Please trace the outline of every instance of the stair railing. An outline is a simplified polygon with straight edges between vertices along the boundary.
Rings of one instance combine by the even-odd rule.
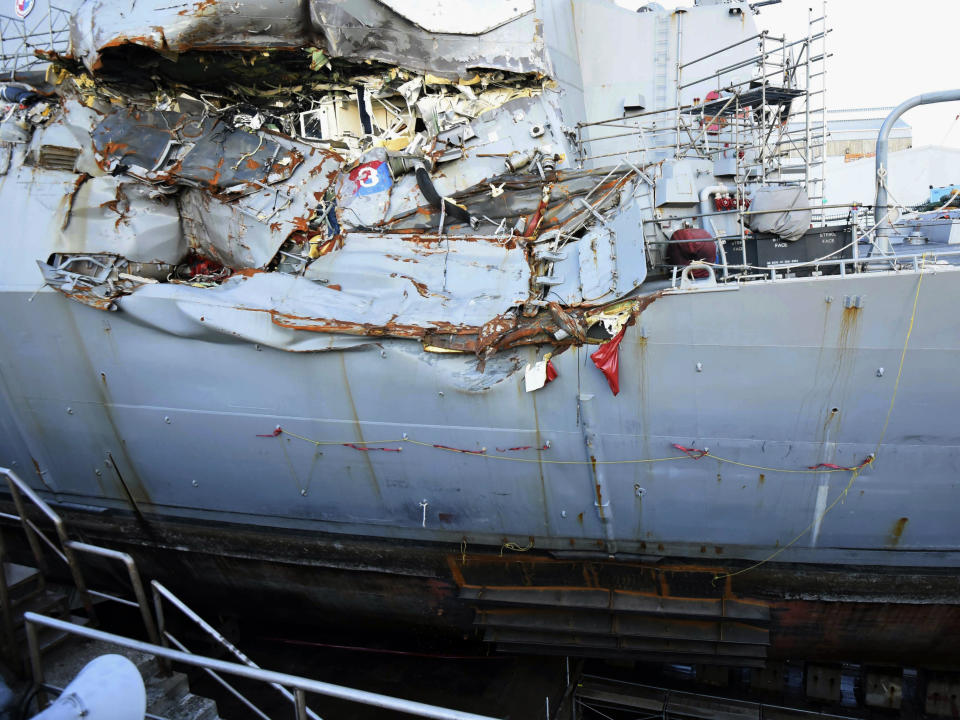
[[[166,625],[163,601],[167,601],[193,622],[208,635],[246,666],[252,669],[260,670],[261,668],[235,646],[225,637],[162,584],[154,580],[151,584],[153,595],[155,613],[158,621],[161,643],[169,648],[168,641],[184,652],[191,652],[166,629]],[[205,668],[207,673],[241,701],[262,716],[266,717],[236,689],[210,669]],[[280,683],[269,683],[297,708],[298,698]],[[317,714],[304,705],[303,713],[312,720],[322,720]]]
[[[6,479],[17,514],[0,513],[0,517],[20,523],[24,531],[38,570],[43,577],[48,571],[46,559],[41,545],[41,541],[69,567],[74,584],[80,594],[81,599],[91,621],[96,622],[96,615],[91,598],[73,548],[70,543],[63,520],[42,498],[14,472],[7,468],[0,468],[0,474]],[[27,513],[24,498],[28,500],[50,520],[54,527],[59,543],[53,541],[31,520]],[[10,608],[5,604],[4,612],[10,612]]]
[[[115,602],[139,609],[148,639],[155,644],[159,644],[159,637],[140,575],[132,556],[126,553],[76,541],[70,540],[63,520],[43,499],[12,470],[0,467],[0,474],[6,479],[16,511],[16,515],[0,512],[0,518],[19,522],[24,531],[41,578],[47,573],[47,565],[41,542],[47,545],[51,551],[69,567],[74,584],[78,591],[91,623],[96,623],[96,615],[93,604],[94,597]],[[121,562],[125,566],[135,598],[130,600],[88,588],[75,553],[85,553]],[[58,542],[53,541],[28,515],[25,497],[53,524]],[[3,621],[5,630],[10,633],[13,627],[12,609],[9,602],[5,576],[0,572],[0,600],[3,604]],[[4,555],[4,549],[0,545],[0,555]],[[13,643],[13,635],[8,638]]]
[[[297,720],[307,720],[306,693],[312,693],[436,720],[495,720],[494,718],[403,699],[282,673],[183,652],[29,612],[24,615],[26,624],[32,669],[37,686],[54,692],[61,689],[45,684],[39,649],[36,626],[44,627],[150,654],[161,659],[212,670],[269,684],[293,688]]]

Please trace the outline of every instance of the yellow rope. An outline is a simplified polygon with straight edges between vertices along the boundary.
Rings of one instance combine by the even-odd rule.
[[[563,465],[609,465],[654,463],[688,459],[697,460],[709,457],[722,463],[773,473],[806,474],[824,474],[850,471],[851,475],[845,487],[823,511],[805,528],[791,540],[760,561],[734,572],[714,575],[713,581],[734,577],[753,570],[773,560],[794,545],[808,533],[840,502],[845,498],[862,470],[875,462],[887,432],[900,385],[905,359],[915,322],[922,282],[924,274],[921,270],[918,280],[910,318],[899,362],[898,370],[883,427],[874,452],[861,466],[855,468],[805,469],[793,469],[775,468],[740,462],[706,452],[698,458],[686,455],[647,459],[591,461],[570,461],[524,458],[487,454],[483,452],[462,450],[419,441],[406,437],[396,440],[376,442],[372,441],[318,441],[278,427],[279,432],[315,445],[385,445],[407,443],[433,449],[491,459],[525,463],[537,463]],[[501,557],[505,548],[519,553],[533,549],[533,544],[523,547],[509,541],[501,546]],[[465,542],[462,551],[465,560]]]
[[[852,468],[829,468],[819,469],[815,468],[797,469],[787,469],[773,468],[745,463],[725,458],[709,453],[702,457],[708,457],[724,463],[757,470],[780,473],[807,474],[819,474],[845,472],[850,472]]]
[[[921,270],[918,280],[910,318],[900,358],[897,376],[885,420],[875,451],[863,466],[852,470],[850,479],[845,487],[827,507],[802,531],[788,543],[775,551],[765,558],[743,569],[730,573],[718,574],[714,576],[713,581],[729,578],[751,571],[771,561],[795,544],[803,537],[831,511],[848,493],[863,468],[873,464],[876,460],[886,434],[896,399],[902,374],[904,363],[915,321],[920,291],[924,274]],[[924,254],[921,259],[926,259]]]
[[[886,434],[901,380],[904,363],[908,345],[913,329],[916,316],[920,291],[924,274],[921,270],[917,285],[910,319],[899,363],[898,371],[895,382],[891,400],[886,416],[884,424],[874,454],[875,458],[877,456]],[[925,263],[926,253],[921,256],[921,262]]]
[[[789,542],[761,560],[747,567],[734,572],[713,575],[713,583],[719,580],[737,576],[753,570],[773,560],[800,540],[813,528],[815,524],[821,521],[848,492],[862,468],[857,468],[851,472],[850,480],[842,491],[837,496],[830,505],[826,507],[822,513]],[[867,464],[872,464],[873,458]]]
[[[337,445],[341,446],[350,445],[385,445],[402,443],[406,441],[405,439],[382,441],[360,441],[356,440],[348,441],[320,441],[297,434],[282,428],[278,434],[288,435],[295,438],[312,444],[318,446]]]
[[[500,556],[503,557],[504,548],[516,552],[526,552],[532,549],[534,546],[532,540],[527,546],[523,547],[515,543],[511,542],[506,542],[502,544],[500,552]]]

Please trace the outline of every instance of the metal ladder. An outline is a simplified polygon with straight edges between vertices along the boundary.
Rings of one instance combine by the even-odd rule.
[[[654,41],[654,65],[655,69],[654,80],[655,84],[654,91],[654,109],[662,109],[667,106],[668,67],[671,51],[670,32],[670,17],[662,13],[657,13],[655,18]]]
[[[804,181],[811,207],[827,203],[826,186],[826,167],[827,145],[829,133],[826,114],[827,98],[827,60],[829,56],[827,49],[827,1],[822,0],[821,13],[815,18],[813,8],[808,8],[808,38],[806,52],[805,84],[807,92],[804,109],[806,122],[805,145],[804,149],[806,156]],[[814,210],[813,219],[816,224],[825,224],[825,213]]]

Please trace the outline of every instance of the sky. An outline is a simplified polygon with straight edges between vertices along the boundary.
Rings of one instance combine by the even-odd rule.
[[[960,0],[829,0],[826,5],[827,25],[834,30],[828,37],[828,82],[827,109],[894,106],[917,94],[960,87]],[[960,101],[918,108],[909,111],[902,117],[913,129],[913,146],[942,145],[960,148]],[[822,0],[784,0],[780,4],[762,7],[755,21],[760,29],[769,29],[772,34],[797,39],[806,34],[808,9],[812,7],[817,18],[822,15]],[[692,6],[693,0],[680,3],[660,0],[660,4],[668,8]],[[647,0],[617,0],[619,4],[632,8],[645,4]]]

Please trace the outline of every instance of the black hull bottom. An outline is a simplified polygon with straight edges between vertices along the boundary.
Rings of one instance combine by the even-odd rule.
[[[748,564],[670,558],[622,559],[601,556],[564,556],[505,548],[482,548],[279,530],[59,509],[71,531],[84,540],[131,553],[145,579],[158,579],[200,611],[264,617],[274,622],[321,626],[345,622],[385,632],[425,627],[453,638],[486,640],[502,651],[760,667],[767,659],[879,664],[960,669],[960,653],[952,639],[960,632],[960,580],[951,570],[832,567],[768,563],[730,577]],[[3,531],[11,554],[29,562],[22,531],[9,525]]]

